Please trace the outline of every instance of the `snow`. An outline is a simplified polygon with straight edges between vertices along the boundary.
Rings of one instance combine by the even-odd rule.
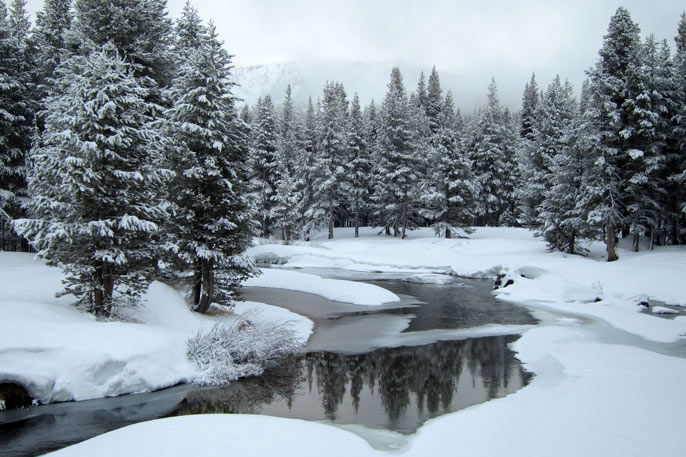
[[[662,306],[654,306],[651,308],[651,312],[655,314],[679,314],[679,311],[669,308]]]
[[[504,300],[546,306],[562,311],[598,317],[623,330],[654,341],[669,342],[680,340],[686,332],[686,319],[659,319],[646,313],[640,313],[636,304],[641,297],[675,305],[686,305],[686,284],[683,280],[683,273],[686,269],[686,246],[659,247],[652,251],[645,250],[635,253],[620,245],[617,250],[620,260],[608,263],[604,261],[604,244],[597,242],[587,243],[591,254],[587,257],[548,252],[544,241],[525,229],[480,227],[467,239],[436,238],[429,227],[410,232],[406,241],[378,234],[378,229],[362,228],[360,238],[353,238],[353,229],[336,229],[334,240],[328,240],[325,233],[315,235],[311,243],[300,245],[260,244],[251,247],[247,252],[258,261],[269,259],[285,268],[336,268],[354,271],[407,272],[408,276],[430,278],[437,275],[457,277],[494,278],[501,273],[514,280],[514,284],[497,291],[498,297]]]
[[[374,285],[343,280],[325,279],[315,275],[286,270],[268,269],[261,269],[261,276],[250,278],[244,282],[244,286],[278,288],[304,292],[318,295],[333,301],[365,306],[375,306],[387,303],[400,301],[399,297],[390,291]]]
[[[583,455],[680,457],[686,454],[686,441],[682,439],[686,362],[683,352],[686,318],[663,319],[641,310],[640,301],[653,300],[673,305],[686,305],[686,286],[682,279],[686,266],[686,248],[668,247],[634,253],[619,246],[619,262],[603,262],[602,244],[590,243],[588,258],[547,252],[544,243],[523,229],[478,229],[470,239],[436,239],[430,231],[411,232],[408,241],[378,236],[368,228],[358,240],[347,230],[337,230],[333,241],[318,238],[303,246],[255,245],[249,251],[255,257],[276,259],[285,266],[326,266],[358,271],[405,271],[409,276],[431,274],[493,278],[502,272],[515,283],[494,292],[502,299],[525,303],[528,307],[558,316],[537,327],[465,329],[465,336],[494,331],[524,333],[512,346],[527,370],[536,373],[529,385],[514,394],[431,420],[402,443],[401,454],[406,456],[453,455],[456,451],[471,456],[494,455],[569,456]],[[55,455],[168,455],[247,453],[258,455],[321,455],[322,450],[331,455],[383,456],[355,433],[321,424],[259,416],[204,415],[162,419],[130,426],[59,451]],[[61,317],[58,326],[75,322],[84,326],[93,324],[53,298],[34,304],[20,291],[14,290],[13,309],[19,299],[26,301],[27,317],[40,320],[41,313],[50,311]],[[264,270],[277,272],[262,279],[273,286],[306,288],[300,282],[314,282],[310,292],[325,293],[329,283],[316,276],[312,278],[289,270]],[[638,338],[630,345],[613,343],[600,331],[613,327],[637,335],[646,340],[668,343],[678,357],[655,352]],[[398,344],[415,344],[400,332],[407,324],[407,315],[382,330],[386,339],[395,331]],[[2,344],[25,339],[3,321],[0,336]],[[173,327],[174,316],[156,322],[160,329]],[[48,288],[40,286],[26,293],[39,298]],[[418,332],[421,341],[431,341],[431,332]],[[6,353],[0,349],[0,370],[4,370]],[[46,281],[55,280],[43,266]],[[16,332],[11,339],[3,334],[7,330]],[[41,344],[39,332],[30,338]],[[133,351],[126,343],[120,351]],[[149,338],[161,338],[152,331]],[[588,325],[589,320],[604,325]]]
[[[179,292],[159,282],[151,284],[140,307],[124,310],[127,322],[98,322],[92,315],[79,312],[73,307],[69,295],[56,300],[54,295],[60,288],[62,272],[34,260],[32,255],[0,252],[0,327],[0,382],[16,382],[28,388],[29,394],[43,403],[73,400],[81,400],[155,390],[197,379],[201,374],[186,357],[186,340],[198,332],[210,330],[216,323],[237,320],[236,315],[220,316],[201,316],[190,312]],[[287,310],[259,303],[240,303],[235,312],[253,321],[280,323],[291,322],[300,341],[305,342],[312,331],[312,321]]]

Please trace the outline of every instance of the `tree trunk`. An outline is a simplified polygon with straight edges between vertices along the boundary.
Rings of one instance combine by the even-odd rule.
[[[575,235],[573,232],[570,236],[570,238],[568,241],[569,244],[568,245],[567,253],[571,255],[572,255],[576,252],[574,252],[575,242]]]
[[[451,237],[451,231],[449,227],[446,227],[445,232],[445,237],[446,239],[450,239]]]
[[[111,266],[106,262],[97,262],[95,269],[95,280],[96,286],[93,293],[94,307],[94,312],[96,316],[101,316],[108,317],[111,315],[112,305],[112,300],[114,285],[114,279]]]
[[[401,239],[405,239],[406,237],[406,227],[407,226],[403,225],[401,235]]]
[[[196,264],[194,273],[193,277],[192,292],[192,304],[194,310],[199,305],[202,288],[202,273],[199,261]]]
[[[608,216],[606,220],[606,241],[608,257],[606,261],[610,262],[618,260],[618,257],[615,251],[615,228],[613,223]]]
[[[638,217],[636,216],[634,217],[633,226],[633,233],[632,246],[633,252],[638,252],[640,247],[640,235],[639,230]]]
[[[202,278],[201,283],[202,286],[199,301],[194,311],[205,314],[208,311],[212,301],[215,283],[214,275],[213,262],[211,259],[200,259],[200,266]]]
[[[355,202],[355,206],[354,227],[354,236],[355,238],[359,238],[359,202],[357,199]]]

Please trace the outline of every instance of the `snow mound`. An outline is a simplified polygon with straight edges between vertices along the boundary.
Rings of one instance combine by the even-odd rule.
[[[159,282],[151,283],[139,306],[124,310],[123,314],[127,322],[98,322],[92,315],[80,312],[69,303],[68,297],[53,298],[60,289],[62,274],[58,269],[48,267],[27,254],[0,253],[0,379],[0,383],[7,382],[23,385],[32,397],[43,403],[88,399],[150,391],[200,379],[202,372],[187,359],[187,340],[199,332],[207,332],[219,322],[231,322],[237,319],[236,315],[204,316],[191,312],[179,292]],[[255,303],[242,303],[236,307],[236,313],[250,313],[250,318],[265,325],[280,325],[289,321],[299,342],[304,343],[312,332],[312,322],[303,317],[276,307]]]
[[[399,297],[390,291],[374,285],[343,280],[325,279],[315,275],[286,270],[274,269],[261,269],[262,273],[259,277],[250,278],[244,282],[244,286],[253,287],[266,287],[286,289],[319,295],[330,300],[364,306],[375,306],[387,303],[400,301]]]
[[[662,306],[654,306],[651,308],[651,312],[655,314],[680,314],[679,311],[669,308]]]

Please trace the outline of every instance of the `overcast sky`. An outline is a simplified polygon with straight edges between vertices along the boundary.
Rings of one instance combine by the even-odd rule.
[[[682,0],[636,0],[614,1],[592,0],[543,1],[529,0],[491,0],[469,1],[431,0],[414,1],[392,0],[218,0],[196,0],[191,3],[198,9],[202,18],[214,21],[227,49],[235,56],[235,65],[252,65],[282,61],[311,60],[387,63],[390,69],[393,64],[410,63],[430,70],[435,63],[440,73],[451,73],[472,81],[483,81],[483,95],[491,77],[495,77],[501,92],[514,94],[510,98],[520,98],[524,84],[535,70],[540,86],[544,87],[557,74],[569,79],[578,88],[584,77],[584,71],[594,63],[610,18],[620,5],[627,7],[645,35],[651,32],[672,44],[678,21],[686,5]],[[185,0],[168,0],[170,15],[175,18],[179,16]],[[28,0],[31,11],[42,8],[42,0]],[[417,78],[410,74],[408,85]]]

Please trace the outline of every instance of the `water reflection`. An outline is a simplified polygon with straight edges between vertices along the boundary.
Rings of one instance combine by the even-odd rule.
[[[428,419],[514,392],[527,383],[530,375],[522,370],[507,345],[518,337],[507,336],[472,339],[463,341],[441,342],[423,346],[382,349],[364,354],[348,355],[325,352],[309,354],[289,364],[289,369],[221,388],[204,389],[190,394],[175,414],[220,413],[241,413],[266,414],[310,420],[326,420],[342,424],[358,424],[408,433],[412,433]]]

